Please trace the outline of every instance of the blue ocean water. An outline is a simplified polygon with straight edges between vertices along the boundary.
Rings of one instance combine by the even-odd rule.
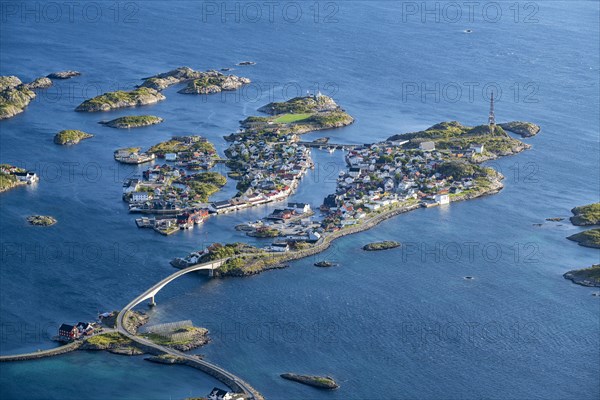
[[[317,90],[333,96],[357,121],[344,129],[310,134],[306,138],[326,136],[339,143],[373,142],[449,119],[477,125],[486,122],[489,89],[502,93],[496,105],[497,121],[529,120],[543,126],[528,152],[488,163],[505,174],[505,189],[498,195],[436,209],[420,210],[390,219],[372,230],[338,240],[325,257],[340,262],[339,268],[313,268],[314,258],[293,262],[289,268],[242,279],[212,279],[191,274],[169,285],[157,297],[158,306],[150,311],[152,324],[188,319],[211,330],[212,342],[196,352],[241,376],[270,399],[482,399],[597,399],[600,395],[600,304],[590,289],[571,284],[560,276],[568,270],[600,262],[598,250],[582,248],[564,238],[581,229],[564,222],[545,222],[547,217],[569,217],[571,207],[599,200],[599,7],[597,2],[500,3],[501,17],[483,2],[471,18],[464,5],[457,20],[451,13],[452,3],[388,2],[276,2],[272,18],[263,4],[261,19],[243,2],[156,2],[80,3],[70,15],[61,3],[2,2],[0,75],[18,75],[24,82],[57,70],[76,69],[84,74],[40,93],[23,114],[0,123],[0,160],[34,169],[43,177],[39,185],[15,189],[0,196],[0,228],[2,247],[0,282],[1,354],[11,354],[55,346],[50,339],[60,323],[94,318],[98,311],[117,309],[173,270],[167,261],[213,242],[245,241],[266,244],[232,229],[235,224],[263,217],[272,206],[211,218],[202,228],[168,237],[137,229],[120,198],[122,179],[140,172],[142,168],[117,166],[111,155],[116,147],[148,146],[176,134],[200,134],[212,140],[221,152],[227,145],[221,137],[236,130],[240,121],[265,103]],[[0,365],[1,398],[60,399],[85,393],[88,398],[166,399],[205,395],[217,382],[193,369],[152,365],[141,358],[82,352],[39,361]],[[72,111],[84,99],[109,90],[132,88],[141,78],[185,65],[198,69],[229,67],[255,82],[241,92],[206,97],[179,95],[176,87],[165,90],[166,101],[140,109],[87,114]],[[306,177],[292,199],[318,205],[333,189],[344,155],[313,151],[317,168]],[[142,111],[163,117],[164,124],[128,131],[105,128],[96,122]],[[280,372],[334,375],[342,388],[325,393],[280,379]],[[53,145],[52,136],[61,129],[81,129],[96,136],[70,148]],[[405,246],[390,251],[364,254],[360,246],[373,240],[399,240]],[[60,223],[41,230],[26,225],[26,215],[53,214]],[[232,182],[214,198],[226,198],[236,191]],[[255,60],[255,67],[235,67],[237,61]]]

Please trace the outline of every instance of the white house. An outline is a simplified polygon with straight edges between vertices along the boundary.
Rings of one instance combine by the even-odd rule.
[[[426,141],[419,143],[419,149],[425,151],[431,151],[435,150],[435,142],[431,141]]]
[[[150,194],[147,192],[143,192],[133,192],[131,197],[131,201],[134,202],[144,202],[150,200]]]
[[[295,203],[289,202],[287,208],[290,209],[294,210],[297,212],[301,214],[307,213],[311,211],[311,208],[309,204],[305,203]]]
[[[233,398],[233,394],[224,390],[214,387],[216,388],[213,388],[209,395],[206,397],[210,400],[232,400]]]
[[[450,203],[449,196],[448,194],[438,194],[440,195],[435,195],[435,198],[434,196],[435,202],[436,202],[441,205],[449,204]]]
[[[177,159],[177,154],[175,153],[166,153],[165,156],[165,160],[168,161],[176,161]]]
[[[474,150],[475,153],[479,153],[479,154],[483,153],[484,149],[484,144],[472,144],[471,143],[470,148]]]

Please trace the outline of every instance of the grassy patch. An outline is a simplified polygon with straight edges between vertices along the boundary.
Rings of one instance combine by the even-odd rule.
[[[308,113],[302,113],[300,114],[284,114],[273,120],[273,122],[287,124],[305,120],[311,117],[314,114]]]

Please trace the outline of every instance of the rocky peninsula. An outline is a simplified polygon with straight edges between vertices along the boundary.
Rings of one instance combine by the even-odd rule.
[[[600,225],[600,203],[593,203],[592,204],[581,206],[575,207],[570,211],[575,215],[570,218],[570,220],[573,225],[579,226]]]
[[[408,148],[422,148],[424,142],[433,142],[436,150],[452,153],[458,158],[466,158],[468,153],[471,162],[479,163],[505,156],[514,155],[530,148],[531,146],[509,136],[500,126],[496,126],[492,134],[488,125],[481,125],[473,127],[463,125],[457,121],[450,121],[436,124],[423,131],[396,135],[389,137],[387,141],[398,142],[408,141],[403,147]]]
[[[540,126],[530,122],[518,121],[511,121],[513,122],[502,123],[498,125],[505,130],[512,132],[519,135],[524,138],[531,137],[537,135],[541,129]]]
[[[53,225],[57,223],[57,221],[54,217],[50,216],[34,215],[27,217],[27,221],[32,225],[37,226],[49,226]]]
[[[568,279],[579,285],[593,287],[600,287],[600,264],[595,264],[588,268],[576,270],[569,271],[563,275],[565,279]]]
[[[82,140],[87,139],[93,137],[93,135],[84,132],[79,130],[63,130],[55,135],[54,139],[54,143],[61,145],[71,145],[78,144]]]
[[[146,87],[141,87],[131,91],[121,91],[109,92],[91,99],[86,100],[74,110],[84,112],[93,112],[108,111],[115,109],[129,107],[135,107],[145,105],[154,104],[166,99],[166,97],[154,89]]]
[[[148,126],[158,124],[163,122],[163,119],[159,117],[150,115],[142,115],[138,116],[127,116],[121,117],[108,121],[103,121],[99,123],[109,127],[120,129],[128,129],[132,128]]]
[[[395,248],[400,246],[402,245],[398,242],[394,241],[384,241],[380,242],[376,242],[368,244],[364,246],[363,245],[363,250],[368,251],[374,251],[385,250]]]
[[[569,240],[577,242],[581,246],[600,249],[600,227],[595,229],[590,229],[567,237]]]
[[[24,110],[36,95],[33,89],[43,89],[51,86],[52,82],[47,78],[38,78],[30,83],[23,83],[17,76],[0,76],[0,120],[10,118],[24,111]]]
[[[322,389],[328,389],[330,390],[340,388],[333,378],[326,376],[322,376],[302,375],[291,373],[285,373],[280,375],[282,378],[293,381],[314,387]]]
[[[0,164],[0,193],[22,185],[26,185],[28,183],[26,181],[19,179],[18,174],[23,174],[27,172],[25,169],[21,168],[8,164]]]

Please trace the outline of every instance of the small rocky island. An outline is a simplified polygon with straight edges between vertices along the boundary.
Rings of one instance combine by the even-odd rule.
[[[326,268],[339,265],[336,263],[331,261],[323,260],[324,261],[320,261],[313,264],[318,267]]]
[[[73,77],[79,76],[82,74],[81,73],[77,71],[68,70],[66,71],[61,71],[52,73],[48,75],[47,74],[47,78],[54,79],[59,79],[63,80],[72,78]]]
[[[57,221],[54,217],[50,216],[37,215],[33,215],[28,217],[27,218],[27,222],[32,225],[37,226],[43,226],[45,227],[53,225],[57,223]]]
[[[209,71],[201,78],[193,80],[184,88],[178,91],[178,93],[187,94],[209,94],[218,93],[222,91],[231,91],[239,89],[241,86],[251,83],[250,79],[233,75],[225,75],[215,71]]]
[[[256,65],[256,62],[250,61],[243,61],[238,63],[235,65],[242,66],[247,66]]]
[[[600,225],[600,203],[593,203],[592,204],[581,206],[575,207],[570,211],[575,215],[570,218],[570,220],[573,225],[579,226]]]
[[[577,242],[581,246],[600,249],[600,227],[595,229],[590,229],[567,237],[569,240]]]
[[[282,378],[300,383],[314,387],[322,389],[336,389],[340,387],[333,378],[326,376],[322,376],[302,375],[290,373],[285,373],[280,375]]]
[[[47,78],[38,78],[30,83],[22,83],[18,77],[14,76],[0,76],[0,120],[10,118],[22,112],[36,96],[34,89],[44,89],[50,87],[53,83]]]
[[[285,102],[272,102],[258,109],[260,111],[272,116],[267,117],[261,116],[252,116],[247,118],[239,123],[246,133],[238,133],[230,135],[224,138],[229,141],[234,141],[242,138],[250,132],[256,138],[266,136],[270,137],[274,134],[279,137],[292,134],[302,134],[313,131],[343,127],[353,123],[354,119],[336,104],[333,98],[320,94],[293,98]]]
[[[189,82],[187,86],[178,93],[189,94],[208,94],[237,89],[243,85],[250,83],[250,79],[231,75],[225,75],[217,71],[212,70],[204,72],[196,71],[189,67],[179,67],[179,68],[160,74],[145,79],[141,86],[161,91],[173,85],[186,82]]]
[[[109,127],[120,129],[128,129],[132,128],[148,126],[158,124],[163,122],[163,119],[159,117],[150,115],[142,115],[138,116],[127,116],[121,117],[108,121],[103,121],[99,123]]]
[[[368,251],[376,251],[390,249],[395,248],[400,246],[402,245],[398,242],[394,241],[384,241],[380,242],[376,242],[368,244],[364,246],[363,245],[363,250]]]
[[[541,128],[537,125],[533,123],[529,122],[519,121],[511,121],[513,122],[503,123],[499,124],[500,127],[507,131],[509,131],[519,135],[524,138],[530,137],[534,136],[538,134]]]
[[[576,270],[569,271],[563,275],[564,278],[570,280],[575,283],[583,286],[596,287],[600,287],[600,264],[595,264],[588,268]]]
[[[71,145],[78,144],[82,140],[87,139],[93,137],[93,135],[77,130],[63,130],[55,135],[54,139],[54,143],[61,145]]]
[[[146,87],[141,87],[131,91],[119,91],[109,92],[84,101],[74,110],[84,112],[93,112],[108,111],[115,109],[129,107],[135,107],[145,105],[154,104],[166,99],[166,97],[154,89]]]

